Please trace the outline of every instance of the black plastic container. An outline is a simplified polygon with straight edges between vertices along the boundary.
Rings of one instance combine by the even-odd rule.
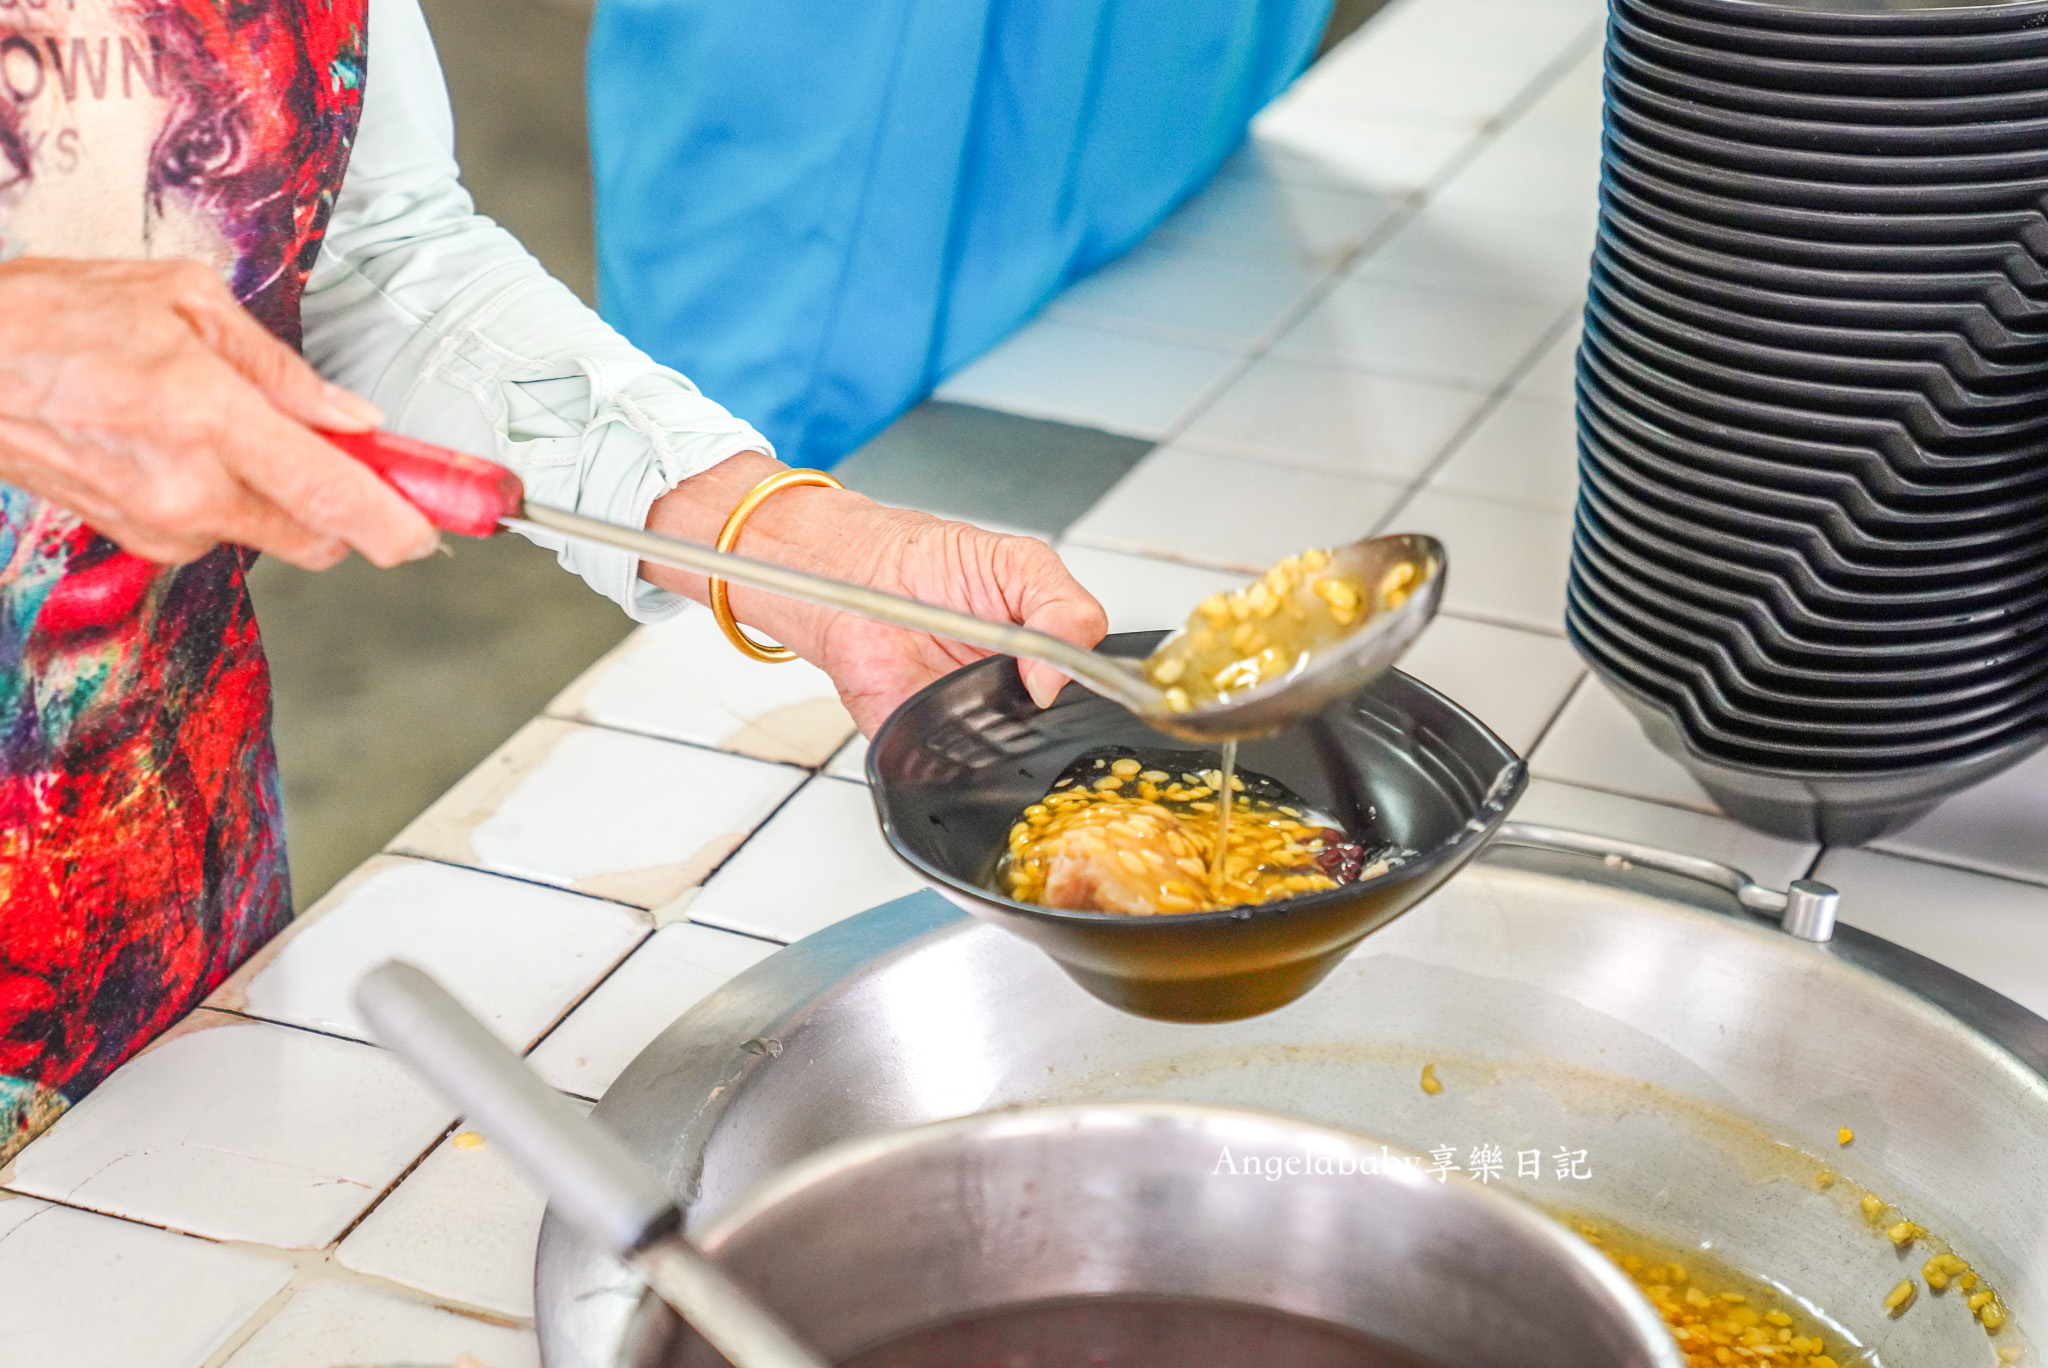
[[[1061,910],[1016,902],[995,891],[993,873],[1011,826],[1077,756],[1104,745],[1182,751],[1188,744],[1153,730],[1128,711],[1075,685],[1067,687],[1051,709],[1039,710],[1025,693],[1013,661],[997,656],[956,671],[908,700],[886,721],[869,750],[868,773],[884,834],[893,850],[940,893],[970,913],[1034,942],[1095,997],[1140,1016],[1179,1021],[1233,1020],[1275,1010],[1312,989],[1359,939],[1408,910],[1477,853],[1511,808],[1527,782],[1521,760],[1476,718],[1427,686],[1391,669],[1358,695],[1277,736],[1241,742],[1239,766],[1274,777],[1367,843],[1402,845],[1417,854],[1379,877],[1256,907],[1146,917]],[[1157,632],[1112,636],[1101,649],[1142,658],[1165,636]]]
[[[1903,0],[1612,0],[1601,212],[1579,368],[1582,485],[1566,623],[1573,641],[1664,748],[1740,819],[1793,839],[1859,841],[1881,834],[2048,743],[2048,0],[1993,4]]]

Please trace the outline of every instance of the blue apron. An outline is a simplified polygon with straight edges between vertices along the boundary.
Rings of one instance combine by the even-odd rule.
[[[1300,71],[1321,32],[1331,0],[860,0],[600,0],[590,47],[590,118],[596,188],[600,307],[607,318],[652,355],[758,426],[795,465],[829,465],[1025,320],[1063,285],[1128,250],[1240,144],[1251,117]]]

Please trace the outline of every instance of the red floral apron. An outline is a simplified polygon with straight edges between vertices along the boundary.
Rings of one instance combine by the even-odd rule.
[[[63,510],[0,483],[0,1162],[204,996],[291,916],[266,664],[243,577],[253,554],[230,546],[175,570],[131,558]],[[365,47],[366,0],[0,0],[0,257],[195,258],[214,266],[261,323],[297,345],[300,298],[346,166],[359,115]]]

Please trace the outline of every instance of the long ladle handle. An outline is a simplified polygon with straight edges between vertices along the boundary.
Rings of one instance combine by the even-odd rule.
[[[715,1349],[738,1368],[828,1368],[778,1318],[680,1236],[680,1212],[656,1178],[614,1135],[577,1111],[426,973],[409,964],[392,960],[367,973],[355,987],[355,1005],[378,1037],[448,1099],[546,1194],[553,1209],[594,1242],[633,1265]]]
[[[896,626],[977,646],[990,652],[1040,661],[1061,670],[1096,692],[1139,712],[1158,710],[1158,691],[1116,660],[1039,631],[1014,624],[997,623],[951,609],[677,539],[527,502],[518,517],[504,520],[509,527],[527,526],[614,547],[649,561],[719,577],[754,588]]]
[[[372,469],[442,530],[469,536],[488,536],[502,526],[547,532],[621,549],[644,560],[712,576],[872,620],[977,646],[990,652],[1040,661],[1063,671],[1091,689],[1137,712],[1158,711],[1159,691],[1120,662],[1052,636],[1014,624],[994,622],[908,598],[740,556],[670,537],[528,502],[518,474],[485,458],[382,431],[359,433],[322,432],[327,441]]]

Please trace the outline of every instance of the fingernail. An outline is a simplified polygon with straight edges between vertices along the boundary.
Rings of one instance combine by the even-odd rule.
[[[1041,671],[1033,671],[1025,680],[1027,692],[1040,709],[1050,708],[1056,700],[1065,683],[1065,678]]]
[[[405,559],[409,562],[425,559],[443,548],[439,531],[433,532],[406,555]]]
[[[330,422],[351,427],[377,427],[384,421],[384,414],[376,405],[341,386],[325,382],[324,391]]]

